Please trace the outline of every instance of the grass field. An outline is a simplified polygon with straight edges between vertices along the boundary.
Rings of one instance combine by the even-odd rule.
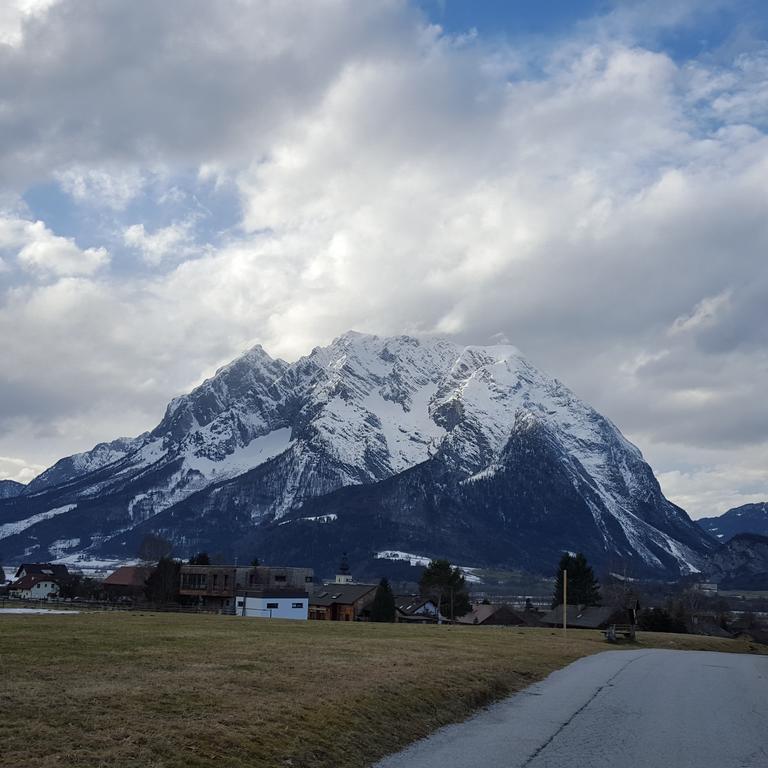
[[[198,615],[118,613],[96,613],[71,616],[0,616],[0,767],[111,766],[122,768],[241,767],[361,767],[444,724],[464,718],[477,707],[523,687],[579,657],[611,648],[597,632],[571,631],[566,639],[553,630],[290,622]],[[699,637],[641,634],[643,646],[747,652],[758,649],[743,642]]]

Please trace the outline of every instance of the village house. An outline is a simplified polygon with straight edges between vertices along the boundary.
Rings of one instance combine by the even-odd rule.
[[[462,624],[492,626],[534,626],[538,624],[538,615],[528,614],[524,612],[515,610],[511,606],[503,604],[495,604],[481,603],[472,605],[470,612],[458,618],[457,623]]]
[[[309,598],[309,618],[315,620],[354,621],[365,617],[367,610],[375,595],[377,585],[348,583],[340,584],[334,582],[325,585]]]
[[[314,579],[314,571],[308,568],[261,566],[200,565],[182,564],[180,568],[180,581],[179,592],[182,602],[216,610],[236,612],[235,597],[244,591],[262,588],[304,590],[311,589]]]
[[[236,593],[236,615],[247,617],[275,618],[282,619],[307,620],[308,614],[309,595],[306,590],[285,588],[263,587]]]
[[[333,582],[323,584],[309,599],[309,618],[315,620],[348,621],[356,621],[367,617],[369,606],[375,596],[377,585],[355,583],[351,574],[345,552],[337,574]]]
[[[70,577],[67,567],[63,564],[41,563],[24,563],[16,569],[13,581],[8,585],[8,596],[26,599],[45,599],[58,597],[61,587]]]
[[[615,624],[627,624],[629,620],[628,609],[614,606],[586,606],[568,605],[566,613],[566,624],[568,628],[583,629],[604,629]],[[540,620],[542,625],[553,627],[563,627],[563,606],[559,605],[543,615]]]
[[[395,596],[395,621],[399,623],[435,623],[437,620],[437,606],[435,602],[430,599],[412,595]]]
[[[136,602],[145,600],[145,591],[146,581],[154,570],[149,566],[122,566],[109,575],[103,582],[102,586],[109,600],[127,600]]]
[[[15,574],[14,579],[18,580],[25,576],[34,574],[46,576],[60,583],[68,579],[70,575],[65,564],[39,563],[23,563],[18,568]]]
[[[28,573],[10,584],[8,590],[9,596],[24,599],[47,599],[57,597],[60,591],[60,586],[58,582],[51,577],[47,575],[36,573]]]

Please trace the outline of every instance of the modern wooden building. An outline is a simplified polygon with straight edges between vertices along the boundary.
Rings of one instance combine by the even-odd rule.
[[[195,565],[183,564],[180,569],[180,579],[179,594],[183,602],[217,610],[235,612],[235,596],[245,590],[254,590],[262,588],[299,589],[306,591],[311,590],[314,582],[314,570],[309,568],[265,566],[203,565]]]
[[[369,584],[339,583],[334,582],[322,586],[309,600],[309,618],[317,620],[346,621],[354,621],[364,617],[367,608],[374,598],[377,586]]]

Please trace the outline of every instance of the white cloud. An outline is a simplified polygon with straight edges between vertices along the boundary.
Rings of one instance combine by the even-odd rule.
[[[241,3],[236,11],[201,1],[180,20],[173,3],[143,5],[140,19],[129,4],[80,5],[63,1],[25,44],[3,55],[14,110],[0,157],[9,188],[52,171],[76,200],[122,210],[156,169],[197,170],[200,179],[236,184],[243,210],[242,231],[232,231],[218,251],[196,249],[187,219],[156,228],[136,219],[116,225],[120,242],[166,272],[138,278],[125,271],[89,278],[108,256],[56,236],[41,223],[14,223],[26,267],[67,276],[44,285],[13,285],[0,305],[0,358],[11,363],[0,375],[0,425],[21,414],[0,440],[0,451],[18,456],[17,446],[49,456],[154,425],[167,398],[257,340],[274,353],[291,358],[351,327],[383,333],[443,331],[477,343],[501,333],[611,417],[657,459],[671,493],[696,507],[696,481],[705,476],[716,501],[700,496],[701,508],[721,505],[744,478],[726,451],[765,447],[768,422],[765,324],[768,144],[760,123],[762,53],[741,55],[729,65],[702,60],[682,64],[625,39],[642,21],[642,14],[614,15],[594,38],[579,37],[529,63],[521,52],[474,37],[458,40],[442,35],[403,2]],[[691,470],[685,457],[708,444],[716,451]],[[604,35],[611,23],[622,30],[622,44]],[[38,55],[47,46],[56,46],[55,66]],[[674,18],[684,19],[692,4],[674,3]]]
[[[727,290],[715,296],[703,298],[689,315],[684,315],[675,319],[669,331],[671,335],[712,326],[716,324],[719,314],[728,308],[731,298],[731,291]]]
[[[12,217],[0,217],[0,250],[15,250],[18,263],[26,270],[41,275],[54,275],[59,276],[92,274],[108,263],[109,255],[103,247],[96,248],[80,249],[72,239],[58,236],[51,232],[42,221],[30,221]]]
[[[98,206],[104,206],[118,211],[123,209],[140,194],[146,182],[144,174],[136,168],[117,168],[110,170],[102,168],[87,168],[79,167],[59,171],[54,174],[61,187],[78,202]]]
[[[44,465],[30,464],[22,459],[4,456],[0,456],[0,480],[11,480],[22,483],[28,482],[45,469]]]
[[[766,483],[765,468],[768,461],[768,451],[763,447],[758,449],[741,450],[733,449],[727,452],[695,452],[694,457],[707,463],[659,472],[659,480],[663,490],[670,499],[687,510],[695,518],[715,516],[739,505],[766,501],[768,489]],[[676,451],[670,458],[679,461],[681,457]],[[687,459],[692,458],[690,451]]]
[[[17,46],[22,42],[24,25],[35,17],[43,15],[57,0],[4,0],[0,5],[0,44]]]
[[[142,255],[145,262],[151,265],[157,265],[170,256],[180,260],[200,250],[193,244],[192,220],[183,222],[178,222],[149,233],[145,229],[144,224],[135,224],[126,228],[123,233],[123,239],[126,245],[139,251]]]

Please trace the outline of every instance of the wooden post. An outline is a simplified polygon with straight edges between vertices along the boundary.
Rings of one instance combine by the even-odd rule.
[[[568,636],[567,635],[567,570],[563,570],[563,627],[564,637]]]

